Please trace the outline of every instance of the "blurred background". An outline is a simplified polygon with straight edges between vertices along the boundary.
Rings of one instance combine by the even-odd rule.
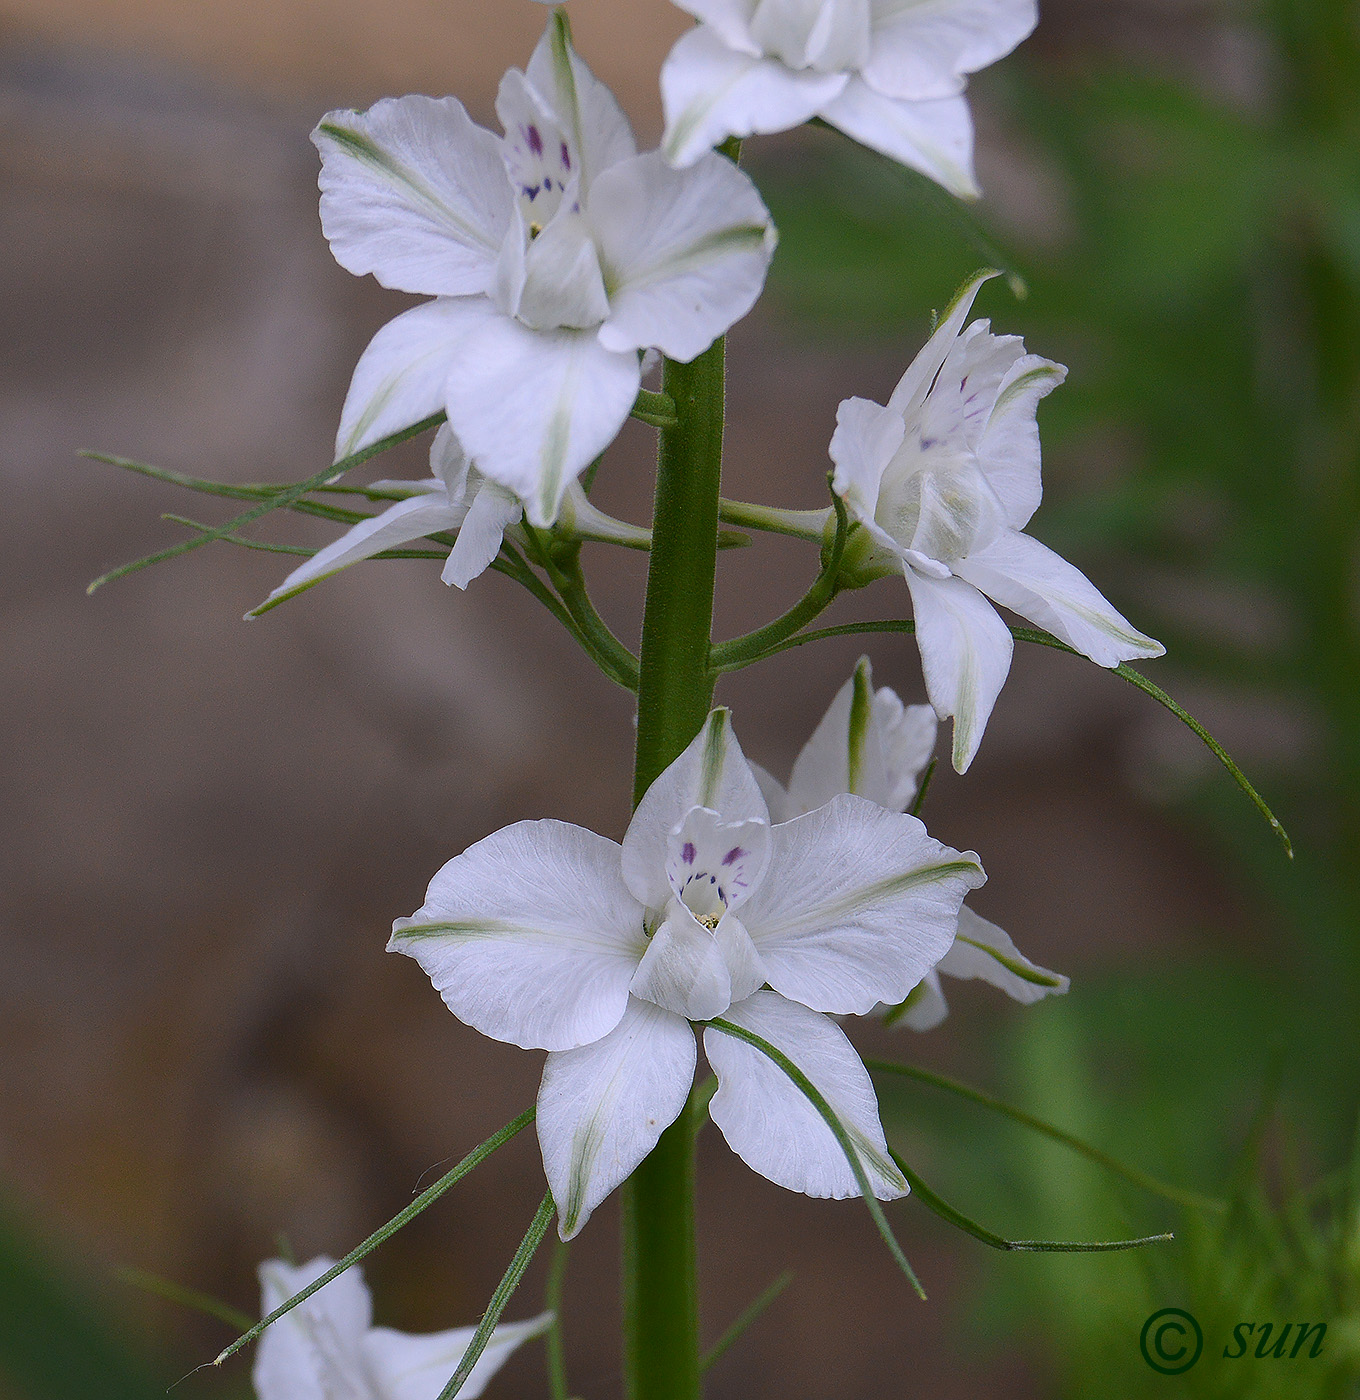
[[[1075,561],[1170,655],[1146,668],[1234,751],[1294,835],[1294,863],[1192,735],[1120,680],[1074,658],[1023,647],[969,779],[939,775],[924,813],[936,836],[981,852],[992,879],[973,901],[1031,956],[1073,977],[1069,997],[1022,1009],[977,983],[950,986],[951,1018],[929,1035],[856,1028],[863,1049],[969,1079],[1156,1175],[1232,1203],[1221,1213],[1183,1212],[997,1117],[917,1083],[883,1087],[888,1134],[936,1191],[1004,1236],[1084,1238],[1175,1228],[1177,1243],[1129,1256],[992,1253],[908,1201],[891,1214],[932,1300],[912,1299],[858,1206],[796,1199],[747,1172],[711,1128],[701,1143],[701,1258],[710,1338],[783,1268],[795,1282],[710,1375],[712,1396],[1349,1396],[1360,1368],[1360,1159],[1357,1154],[1360,862],[1360,23],[1353,0],[1048,0],[1037,36],[973,85],[985,202],[974,211],[826,132],[753,143],[748,160],[783,234],[766,300],[732,335],[727,494],[793,507],[820,505],[836,403],[851,393],[883,399],[957,283],[978,264],[1002,262],[1024,276],[1027,300],[991,282],[979,310],[1073,372],[1042,410],[1047,494],[1033,531]],[[520,0],[240,0],[227,10],[171,0],[0,0],[0,416],[4,869],[0,892],[0,1395],[7,1400],[141,1400],[218,1352],[232,1329],[121,1280],[137,1269],[253,1310],[255,1267],[283,1235],[299,1257],[344,1251],[407,1202],[413,1189],[532,1101],[541,1057],[480,1039],[450,1018],[415,965],[382,954],[390,919],[416,908],[437,865],[499,824],[549,814],[621,836],[631,781],[631,703],[591,669],[528,596],[492,574],[461,596],[424,563],[365,564],[248,626],[239,621],[287,568],[277,557],[216,546],[84,596],[90,577],[180,536],[161,511],[219,518],[216,506],[74,455],[88,446],[231,481],[296,480],[326,461],[349,372],[370,334],[408,302],[336,267],[319,232],[310,128],[322,111],[407,91],[455,92],[486,122],[500,72],[527,59],[545,11]],[[380,1322],[431,1330],[478,1317],[542,1190],[535,1146],[525,1134],[368,1261]],[[724,684],[746,752],[781,776],[861,650],[845,638],[781,657]],[[658,136],[657,65],[687,20],[662,1],[573,0],[578,47],[623,99],[645,143]],[[611,1201],[572,1252],[566,1320],[573,1392],[617,1395],[616,1205]],[[720,564],[720,634],[730,636],[792,601],[816,567],[805,546],[762,539]],[[1207,1337],[1201,1365],[1169,1381],[1138,1354],[1143,1318],[1168,1305],[1194,1311]],[[651,430],[631,422],[599,475],[600,503],[640,522],[649,512]],[[1219,1359],[1235,1322],[1328,1323],[1322,1357]],[[625,638],[636,637],[642,564],[596,547],[585,559],[602,609]],[[876,680],[923,699],[915,648],[891,636],[871,644]],[[828,621],[903,615],[906,595],[887,581],[841,602]],[[544,1394],[541,1350],[526,1348],[492,1387],[502,1397]],[[246,1363],[186,1379],[180,1397],[249,1395]],[[266,538],[318,545],[334,529],[299,517],[267,522]],[[383,458],[381,475],[424,474],[420,443]],[[509,1314],[538,1310],[542,1259]]]

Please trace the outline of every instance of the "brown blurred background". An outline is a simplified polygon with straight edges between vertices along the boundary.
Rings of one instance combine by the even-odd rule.
[[[0,1187],[59,1268],[81,1276],[132,1347],[179,1367],[211,1356],[229,1337],[219,1324],[116,1285],[109,1271],[131,1265],[253,1308],[253,1269],[282,1231],[300,1256],[343,1251],[402,1205],[415,1185],[531,1102],[540,1057],[483,1040],[450,1018],[415,965],[382,953],[389,921],[414,909],[438,864],[505,821],[552,814],[618,837],[626,821],[632,741],[629,699],[597,675],[528,596],[490,574],[463,595],[440,586],[433,564],[366,564],[247,626],[239,620],[287,568],[271,555],[208,549],[85,596],[85,582],[108,567],[180,537],[161,510],[218,519],[216,506],[73,455],[87,446],[232,481],[294,480],[326,458],[350,369],[370,334],[407,302],[335,266],[319,230],[310,128],[322,110],[404,91],[455,92],[485,121],[503,68],[525,61],[547,11],[525,2],[276,0],[219,7],[168,0],[4,0],[0,5],[0,367],[0,551],[4,628],[0,804],[9,817],[0,900]],[[992,880],[975,902],[1035,958],[1083,983],[1152,956],[1174,961],[1270,938],[1205,843],[1157,803],[1187,755],[1171,722],[1114,679],[1070,658],[1022,648],[970,779],[940,776],[926,813],[935,834],[981,853]],[[749,1174],[710,1129],[700,1151],[704,1317],[712,1336],[782,1267],[798,1277],[772,1314],[711,1373],[714,1396],[1035,1396],[1050,1393],[1043,1363],[962,1313],[989,1258],[909,1205],[895,1220],[933,1299],[912,1301],[857,1206],[795,1199]],[[728,494],[775,503],[818,505],[837,401],[854,392],[881,398],[926,332],[928,306],[871,346],[820,339],[765,307],[732,335]],[[443,1327],[478,1316],[542,1189],[534,1145],[526,1137],[483,1167],[370,1262],[380,1319],[409,1328]],[[724,684],[747,753],[781,774],[860,652],[849,640],[800,651]],[[1168,54],[1230,87],[1252,75],[1203,9],[1188,3],[1050,4],[1047,43]],[[577,45],[621,97],[646,142],[660,129],[654,73],[686,18],[660,0],[573,0]],[[573,1255],[567,1317],[573,1389],[588,1396],[617,1394],[615,1203],[602,1209]],[[806,550],[761,540],[721,561],[719,615],[724,636],[787,606],[816,565]],[[864,1030],[859,1043],[981,1075],[995,1022],[1025,1015],[982,987],[955,985],[952,1018],[928,1039]],[[1042,227],[1055,216],[1044,186],[1017,174],[1011,137],[983,100],[981,175],[1009,227]],[[1307,749],[1306,721],[1201,689],[1222,738],[1286,763]],[[600,473],[600,500],[639,522],[648,514],[650,430],[631,422]],[[637,559],[594,548],[586,559],[604,613],[633,640],[643,575]],[[1137,621],[1159,578],[1123,556],[1082,560]],[[878,682],[923,697],[914,648],[887,638],[872,645]],[[539,1356],[525,1353],[494,1386],[500,1396],[542,1394]],[[902,614],[906,601],[884,583],[831,618]],[[269,523],[268,538],[321,543],[330,528],[298,518]],[[192,1378],[178,1395],[242,1393],[236,1373]],[[995,286],[983,311],[1023,331],[1025,313]],[[422,451],[410,445],[381,474],[421,473]],[[773,146],[785,175],[802,160],[797,138]],[[534,1310],[539,1270],[511,1314]]]

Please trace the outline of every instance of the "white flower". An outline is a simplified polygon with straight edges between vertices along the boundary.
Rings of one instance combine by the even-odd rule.
[[[621,844],[554,820],[520,822],[481,841],[442,867],[415,916],[395,922],[390,948],[416,958],[457,1018],[497,1040],[549,1051],[538,1101],[538,1137],[564,1240],[576,1234],[595,1207],[641,1162],[686,1103],[697,1058],[690,1022],[723,1017],[763,1037],[789,1056],[825,1096],[855,1142],[874,1191],[885,1200],[906,1193],[906,1183],[888,1156],[870,1078],[843,1032],[826,1014],[861,1013],[901,1001],[951,946],[963,893],[985,879],[974,854],[956,852],[929,838],[919,821],[845,794],[804,816],[772,827],[757,781],[733,737],[727,711],[715,709],[699,736],[647,791]],[[832,1132],[781,1070],[757,1049],[710,1027],[704,1049],[720,1083],[709,1112],[733,1149],[755,1170],[789,1189],[835,1198],[858,1194],[854,1176]]]
[[[880,572],[902,572],[910,589],[928,696],[941,718],[954,716],[953,764],[962,773],[971,762],[1011,662],[1013,639],[988,598],[1027,618],[1102,666],[1164,654],[1163,646],[1135,629],[1076,568],[1023,532],[1041,499],[1040,445],[1035,415],[1038,401],[1064,380],[1066,368],[1026,352],[1020,337],[992,335],[987,321],[976,321],[960,332],[985,273],[965,287],[898,384],[886,408],[858,397],[841,402],[830,452],[836,468],[832,484],[875,547],[869,566]]]
[[[352,1267],[272,1324],[261,1337],[252,1375],[258,1400],[436,1400],[474,1337],[472,1326],[430,1334],[408,1334],[372,1325],[371,1299],[359,1268]],[[497,1327],[459,1395],[474,1399],[520,1344],[546,1330],[553,1318],[547,1312],[530,1321]],[[263,1317],[328,1271],[336,1261],[322,1255],[301,1266],[291,1266],[277,1259],[260,1265]]]
[[[523,533],[517,528],[523,516],[523,505],[513,494],[471,466],[450,427],[444,423],[435,436],[430,453],[432,477],[421,481],[377,481],[368,490],[397,500],[391,507],[358,523],[290,573],[259,607],[246,614],[247,620],[257,616],[353,564],[435,533],[458,532],[441,574],[443,582],[464,589],[495,560],[507,532],[523,543]],[[566,489],[557,529],[575,538],[613,541],[637,545],[649,542],[649,532],[613,519],[594,507],[576,481]]]
[[[496,104],[505,137],[475,126],[457,99],[414,96],[379,101],[368,112],[330,112],[312,135],[322,155],[321,224],[339,263],[354,274],[372,273],[387,287],[437,298],[399,316],[378,332],[358,363],[342,414],[336,453],[342,457],[441,410],[479,470],[518,496],[535,526],[553,522],[568,484],[612,441],[632,408],[640,383],[639,352],[653,346],[676,360],[691,361],[749,310],[759,294],[775,241],[769,214],[750,180],[729,161],[713,155],[682,173],[656,153],[637,155],[629,126],[613,97],[572,50],[561,13],[554,15],[525,72],[508,71]]]
[[[904,705],[893,689],[873,687],[870,658],[861,656],[851,679],[841,688],[795,762],[787,791],[763,769],[752,764],[774,821],[787,821],[843,792],[854,793],[899,813],[914,801],[921,776],[936,743],[937,718],[929,705]],[[923,1031],[934,1028],[945,1018],[948,1008],[940,984],[940,973],[962,979],[982,979],[1024,1005],[1069,990],[1069,978],[1033,964],[1018,951],[1007,933],[964,906],[959,909],[958,933],[948,952],[903,1002],[882,1008],[888,1021]]]
[[[959,196],[976,197],[972,124],[964,92],[967,76],[1004,56],[1031,32],[1038,18],[1034,0],[675,0],[702,23],[680,39],[663,65],[661,81],[666,121],[663,150],[676,166],[688,166],[726,137],[784,131],[819,116],[859,142],[929,176]]]

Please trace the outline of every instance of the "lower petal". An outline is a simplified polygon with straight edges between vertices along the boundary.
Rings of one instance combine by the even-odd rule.
[[[666,126],[661,148],[667,160],[676,167],[690,166],[727,137],[769,133],[796,128],[833,102],[847,83],[843,73],[796,72],[778,61],[732,50],[714,30],[702,24],[681,37],[662,66],[661,83]]]
[[[428,1334],[406,1334],[386,1327],[373,1328],[362,1338],[362,1352],[381,1400],[435,1400],[459,1364],[476,1330],[473,1326]],[[459,1393],[463,1400],[474,1400],[520,1345],[546,1331],[552,1322],[552,1313],[544,1313],[533,1319],[496,1327]]]
[[[516,497],[495,483],[484,481],[472,502],[441,575],[444,582],[464,589],[489,566],[499,553],[506,528],[521,518],[524,509]]]
[[[908,566],[904,571],[912,597],[916,631],[928,696],[938,715],[954,718],[952,763],[960,774],[966,771],[977,751],[988,719],[1010,667],[1014,643],[1008,628],[975,586],[958,578],[930,579]]]
[[[1164,655],[1165,648],[1133,627],[1077,568],[1032,537],[1010,529],[989,546],[959,562],[957,572],[993,599],[1047,630],[1100,665],[1112,668],[1123,661]]]
[[[841,1145],[817,1110],[779,1066],[757,1048],[710,1025],[704,1033],[705,1053],[720,1082],[709,1112],[731,1147],[752,1169],[785,1188],[818,1197],[849,1198],[861,1193]],[[757,1035],[785,1054],[821,1093],[847,1133],[875,1193],[882,1200],[907,1195],[907,1184],[890,1158],[869,1073],[843,1032],[829,1019],[773,992],[759,992],[729,1010],[724,1019]]]
[[[548,1055],[538,1099],[537,1127],[547,1179],[558,1208],[560,1238],[566,1241],[579,1232],[593,1211],[648,1155],[661,1135],[685,1107],[698,1055],[693,1032],[685,1019],[633,997],[618,1027],[594,1044]]]
[[[732,988],[727,966],[713,935],[681,906],[656,930],[630,984],[630,993],[690,1020],[705,1020],[726,1010],[732,1000]]]
[[[476,467],[522,500],[530,523],[544,528],[554,521],[567,486],[612,442],[631,411],[641,380],[637,354],[606,351],[595,332],[574,330],[534,331],[484,303],[448,360],[444,392],[450,422]]]
[[[958,197],[972,199],[980,196],[973,169],[973,128],[966,99],[963,95],[918,101],[889,98],[874,91],[862,78],[852,77],[842,93],[820,113],[827,121],[861,143],[929,177]]]

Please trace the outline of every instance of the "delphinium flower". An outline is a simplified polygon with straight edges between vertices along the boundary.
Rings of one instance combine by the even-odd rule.
[[[633,406],[641,381],[641,352],[652,347],[679,361],[691,361],[748,311],[760,293],[775,239],[768,212],[748,177],[724,157],[710,155],[680,172],[656,152],[638,155],[628,123],[612,95],[573,51],[561,12],[554,14],[525,71],[506,73],[496,103],[504,137],[475,125],[457,99],[414,96],[381,100],[365,112],[330,112],[312,135],[322,157],[321,224],[339,263],[354,274],[372,273],[386,287],[435,297],[382,327],[359,360],[342,413],[336,453],[342,457],[442,410],[478,471],[519,497],[531,524],[551,524],[570,482],[613,440]]]
[[[373,494],[397,499],[385,510],[358,523],[289,574],[249,618],[275,606],[356,563],[435,533],[456,532],[456,538],[440,576],[445,583],[464,589],[495,560],[508,532],[522,544],[523,505],[513,494],[472,467],[451,428],[445,423],[437,432],[430,451],[432,477],[418,481],[377,481],[369,489]],[[609,517],[592,505],[578,483],[569,483],[556,522],[559,534],[638,545],[649,540],[648,532]]]
[[[964,894],[985,879],[975,857],[933,841],[918,820],[846,793],[791,821],[775,824],[723,710],[715,710],[696,739],[645,793],[621,844],[558,821],[521,821],[475,844],[436,873],[420,911],[396,922],[390,948],[416,958],[457,1018],[494,1039],[549,1051],[538,1100],[537,1128],[563,1239],[575,1235],[595,1207],[641,1162],[685,1105],[697,1060],[691,1023],[723,1018],[767,1040],[791,1059],[824,1096],[845,1126],[875,1193],[887,1200],[906,1193],[907,1184],[889,1157],[868,1073],[833,1016],[901,1002],[949,949]],[[782,1186],[816,1196],[856,1195],[856,1178],[831,1130],[782,1070],[756,1048],[710,1026],[703,1045],[720,1084],[709,1111],[730,1145],[751,1167]]]
[[[258,1400],[437,1400],[473,1337],[473,1326],[426,1334],[410,1334],[372,1325],[371,1299],[359,1268],[351,1267],[271,1325],[261,1337],[252,1375]],[[549,1328],[553,1315],[547,1312],[529,1321],[497,1326],[459,1395],[475,1399],[519,1345]],[[328,1271],[335,1261],[321,1255],[300,1267],[271,1259],[260,1266],[263,1317]]]
[[[788,821],[844,792],[854,793],[898,813],[913,803],[936,742],[937,718],[930,705],[905,705],[890,687],[874,688],[870,658],[862,657],[797,757],[787,790],[762,768],[752,764],[774,822]],[[981,979],[1025,1005],[1068,990],[1070,979],[1033,963],[1018,950],[1006,932],[964,905],[960,908],[956,938],[946,954],[901,1003],[882,1008],[886,1020],[923,1031],[939,1025],[949,1011],[941,985],[941,974],[960,979]]]
[[[755,0],[675,0],[701,23],[678,41],[661,70],[666,125],[662,149],[677,166],[689,165],[727,137],[784,131],[818,116],[863,144],[929,176],[959,196],[976,197],[971,116],[964,93],[968,75],[1003,57],[1030,33],[1038,18],[1033,0]]]
[[[989,598],[1030,620],[1102,666],[1164,654],[1164,646],[1135,629],[1074,566],[1024,532],[1042,495],[1037,403],[1066,377],[1065,367],[1026,352],[1021,337],[992,335],[987,320],[963,326],[985,273],[965,286],[898,384],[886,407],[858,397],[841,402],[830,452],[836,467],[832,485],[861,529],[862,575],[902,573],[909,587],[928,696],[939,716],[954,718],[952,758],[958,772],[968,769],[1010,667],[1013,638]]]

